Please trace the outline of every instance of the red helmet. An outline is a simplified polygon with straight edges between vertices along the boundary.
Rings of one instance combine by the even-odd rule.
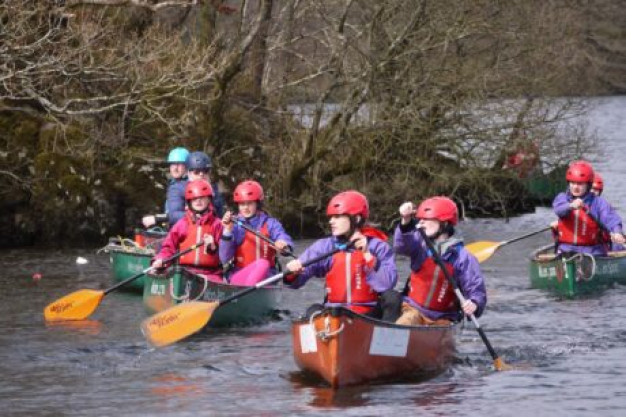
[[[595,173],[592,185],[592,188],[597,189],[600,191],[603,191],[604,185],[603,179],[601,175],[599,173]]]
[[[338,194],[333,197],[328,204],[326,212],[328,216],[337,215],[360,215],[363,219],[367,219],[369,215],[369,207],[367,199],[362,193],[352,190],[345,191]]]
[[[213,191],[211,185],[205,180],[198,180],[190,181],[187,185],[185,191],[185,200],[192,200],[196,198],[205,197],[213,197]]]
[[[594,176],[594,172],[592,166],[588,162],[580,160],[581,161],[575,161],[570,164],[566,173],[566,180],[569,182],[573,182],[592,183]]]
[[[416,213],[416,217],[420,219],[426,219],[430,220],[434,219],[443,222],[449,222],[453,225],[458,224],[458,212],[456,204],[450,199],[446,197],[438,196],[424,200],[419,206]]]
[[[234,191],[234,202],[238,203],[246,201],[264,201],[264,192],[262,186],[256,181],[249,180],[238,184]]]

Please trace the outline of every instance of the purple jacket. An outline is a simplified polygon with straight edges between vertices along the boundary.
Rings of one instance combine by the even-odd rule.
[[[598,222],[601,228],[613,233],[622,233],[622,222],[621,218],[609,203],[602,197],[596,196],[589,191],[582,199],[589,209],[588,213]],[[553,201],[553,210],[560,219],[570,214],[571,209],[568,205],[575,199],[569,191],[558,194]],[[599,255],[604,255],[608,252],[604,244],[599,244],[592,246],[582,246],[560,243],[557,250],[559,253],[571,251]]]
[[[463,247],[456,246],[456,256],[453,248],[447,247],[441,256],[445,263],[456,257],[453,262],[454,278],[464,296],[474,302],[478,306],[474,316],[480,317],[484,311],[487,300],[486,290],[483,276],[477,259]],[[414,229],[404,233],[398,226],[394,234],[394,250],[397,254],[410,256],[410,267],[412,271],[418,271],[428,256],[429,250],[420,233]],[[444,313],[427,309],[417,304],[409,297],[405,297],[404,301],[412,305],[430,319],[435,320],[443,318],[453,320],[461,320],[460,312],[452,313]]]
[[[272,241],[281,240],[285,241],[290,247],[293,247],[293,242],[291,237],[287,234],[282,225],[277,219],[271,217],[263,211],[259,211],[252,217],[247,219],[240,215],[236,218],[255,230],[260,230],[264,224],[267,224],[267,229],[269,233],[269,237]],[[225,264],[235,257],[236,250],[243,242],[246,231],[236,223],[232,229],[232,234],[228,235],[224,234],[220,243],[219,252],[221,262]]]
[[[174,226],[185,214],[186,205],[185,204],[185,189],[188,182],[187,178],[185,176],[184,178],[170,181],[167,188],[166,196],[165,211],[167,218],[170,227]]]
[[[397,282],[397,272],[395,264],[393,252],[389,244],[376,238],[368,238],[368,248],[371,254],[375,256],[375,264],[371,271],[367,274],[366,281],[374,291],[381,293],[394,288]],[[302,286],[312,277],[317,277],[324,278],[331,269],[333,261],[333,257],[328,257],[307,267],[299,274],[295,278],[289,285],[294,288],[298,288]],[[331,252],[336,246],[337,240],[335,237],[328,237],[316,241],[300,255],[298,259],[303,263],[320,255]]]

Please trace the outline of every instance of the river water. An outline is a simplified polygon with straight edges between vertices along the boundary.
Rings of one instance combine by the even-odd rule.
[[[41,310],[49,302],[78,288],[105,288],[111,285],[108,257],[93,250],[10,250],[1,252],[0,339],[0,415],[56,415],[105,416],[146,415],[298,415],[379,416],[399,413],[450,416],[517,415],[626,416],[626,287],[619,286],[580,300],[557,300],[540,291],[529,289],[528,256],[532,249],[550,242],[550,236],[545,233],[502,248],[483,265],[489,296],[488,310],[480,320],[496,350],[515,370],[495,373],[491,359],[470,323],[458,337],[456,365],[437,377],[422,383],[377,385],[333,391],[318,381],[303,378],[292,360],[289,318],[323,297],[321,282],[311,282],[299,291],[284,291],[282,319],[249,328],[210,331],[162,350],[149,349],[138,327],[145,314],[139,297],[115,291],[106,297],[90,321],[74,325],[45,325]],[[595,100],[590,120],[599,137],[603,157],[594,163],[605,178],[606,196],[624,215],[626,191],[621,185],[626,173],[623,155],[626,151],[626,96]],[[467,241],[484,240],[502,241],[545,226],[554,217],[548,208],[539,208],[535,213],[507,220],[496,219],[467,220],[460,225]],[[408,274],[408,263],[402,258],[397,260],[403,278]],[[90,261],[85,266],[75,263],[78,255]],[[43,275],[39,281],[32,278],[34,272]],[[298,242],[299,251],[310,242]]]

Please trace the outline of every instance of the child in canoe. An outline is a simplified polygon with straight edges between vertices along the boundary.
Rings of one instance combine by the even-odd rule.
[[[387,303],[387,295],[393,296],[393,289],[397,281],[397,274],[393,253],[384,233],[365,225],[369,215],[368,201],[364,195],[356,191],[346,191],[336,195],[330,200],[327,209],[332,236],[318,240],[308,248],[296,259],[289,262],[286,266],[287,270],[293,272],[285,277],[285,282],[293,288],[300,288],[312,277],[325,278],[326,306],[342,306],[358,313],[385,319],[391,316],[397,317],[397,313],[392,311],[393,303]],[[320,255],[331,252],[335,248],[345,249],[304,268],[303,263]],[[308,309],[307,315],[323,306],[317,304]]]
[[[570,164],[566,173],[566,179],[568,183],[568,190],[557,195],[553,202],[553,210],[559,218],[557,225],[557,236],[558,242],[557,253],[567,253],[572,252],[596,255],[606,255],[609,246],[602,239],[603,231],[608,234],[604,240],[610,240],[614,244],[623,245],[626,241],[623,235],[621,218],[604,198],[591,192],[594,179],[594,172],[592,167],[587,161],[576,161]]]
[[[249,180],[238,184],[234,191],[233,196],[234,201],[238,206],[239,213],[235,215],[227,210],[222,219],[224,231],[219,249],[220,258],[223,264],[233,261],[234,265],[230,279],[230,283],[236,285],[253,285],[265,278],[270,274],[274,274],[277,261],[276,258],[278,253],[288,253],[292,252],[293,243],[291,238],[285,231],[281,223],[276,219],[270,216],[263,210],[264,194],[262,186],[256,181]],[[250,266],[247,274],[240,273],[241,269]],[[256,234],[246,229],[255,230]]]
[[[200,242],[204,242],[204,245],[197,248],[179,258],[179,264],[213,282],[222,282],[222,270],[219,258],[218,247],[222,234],[222,224],[219,218],[215,215],[212,202],[213,192],[210,184],[204,180],[193,180],[186,185],[185,198],[188,209],[185,214],[170,230],[162,244],[160,251],[156,256],[152,265],[158,269],[169,266],[163,264],[163,260]]]
[[[485,309],[487,299],[484,281],[477,259],[464,248],[462,241],[455,236],[455,227],[458,221],[458,211],[455,203],[447,197],[433,197],[423,201],[415,211],[414,205],[408,201],[400,206],[401,221],[395,231],[394,240],[394,250],[397,254],[409,256],[411,273],[402,305],[402,315],[395,323],[405,325],[446,325],[462,319],[461,311],[467,315],[474,314],[479,317]],[[437,263],[421,234],[415,227],[422,228],[425,234],[433,243],[448,272],[456,281],[466,300],[464,304],[460,305],[451,285]]]

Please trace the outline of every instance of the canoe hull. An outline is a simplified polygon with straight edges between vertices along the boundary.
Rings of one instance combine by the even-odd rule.
[[[146,276],[143,291],[143,304],[150,313],[158,312],[173,306],[186,300],[212,301],[222,299],[245,288],[224,283],[217,283],[209,282],[181,267],[170,268],[169,274],[156,276],[150,275]],[[265,320],[274,313],[280,300],[281,287],[263,287],[241,298],[221,307],[212,315],[210,323],[212,327],[254,324]]]
[[[155,255],[153,251],[137,249],[123,249],[118,247],[112,248],[106,247],[109,254],[112,271],[112,276],[115,282],[120,282],[128,278],[141,272],[150,266],[150,260]],[[142,293],[144,286],[144,277],[141,277],[124,286],[123,289]]]
[[[421,378],[439,373],[449,366],[455,356],[455,340],[456,326],[401,326],[368,318],[341,308],[325,310],[311,320],[297,320],[292,323],[293,355],[296,363],[301,370],[316,374],[334,388],[393,380]]]
[[[536,250],[531,256],[529,268],[531,287],[549,291],[557,296],[569,298],[597,291],[614,283],[626,284],[626,253],[614,253],[609,256],[600,256],[578,255],[566,257],[555,257],[553,253],[553,244]]]

